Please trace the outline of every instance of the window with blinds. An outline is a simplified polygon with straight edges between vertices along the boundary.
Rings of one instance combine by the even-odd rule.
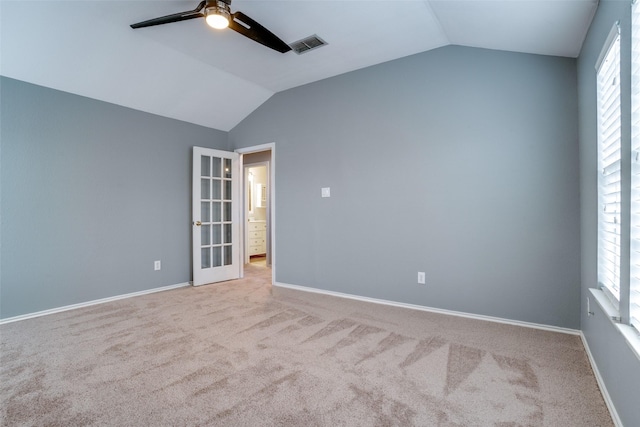
[[[611,298],[614,305],[618,306],[620,297],[620,252],[621,173],[620,64],[620,39],[619,28],[616,24],[606,43],[597,65],[597,100],[598,132],[598,165],[599,169],[598,196],[599,207],[598,224],[598,281],[605,292]]]
[[[640,1],[636,1],[632,10],[632,28],[631,83],[632,87],[631,112],[631,128],[632,164],[631,191],[631,258],[630,297],[630,323],[640,332]]]

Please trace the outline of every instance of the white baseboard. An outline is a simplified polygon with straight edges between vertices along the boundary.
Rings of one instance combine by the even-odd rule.
[[[573,329],[554,326],[514,320],[495,317],[468,313],[430,307],[406,303],[392,301],[360,296],[308,287],[283,283],[275,281],[274,286],[284,288],[327,295],[338,297],[379,304],[430,312],[467,318],[525,327],[569,334],[574,335],[580,335],[582,331]]]
[[[601,375],[598,368],[594,358],[591,352],[587,341],[584,335],[581,330],[580,334],[582,341],[584,347],[588,356],[589,361],[595,376],[602,395],[606,405],[610,413],[615,426],[618,427],[623,427],[622,421],[621,421]]]
[[[33,318],[52,314],[89,306],[105,303],[128,298],[164,291],[190,286],[191,282],[185,282],[177,284],[136,292],[105,298],[66,306],[40,311],[3,319],[0,319],[0,325],[14,322]]]

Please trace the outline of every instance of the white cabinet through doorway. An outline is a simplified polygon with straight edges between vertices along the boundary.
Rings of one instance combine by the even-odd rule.
[[[261,255],[266,254],[266,221],[248,221],[248,236],[249,256],[256,255]]]

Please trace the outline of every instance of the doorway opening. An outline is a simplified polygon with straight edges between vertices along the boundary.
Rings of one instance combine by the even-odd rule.
[[[268,263],[268,250],[267,237],[268,225],[267,220],[269,208],[269,181],[268,177],[269,161],[263,161],[257,163],[249,163],[244,165],[245,189],[245,212],[246,224],[245,243],[245,262],[253,265],[266,267],[271,263]],[[250,162],[253,155],[247,155],[247,160]]]
[[[243,181],[242,186],[244,205],[243,210],[242,233],[243,249],[242,278],[246,267],[252,270],[271,268],[272,283],[275,283],[275,270],[276,266],[275,247],[275,143],[270,143],[236,150],[237,153],[241,154],[242,174]]]

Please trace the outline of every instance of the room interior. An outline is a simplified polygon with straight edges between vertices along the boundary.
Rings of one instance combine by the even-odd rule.
[[[26,323],[37,316],[125,296],[148,294],[158,297],[188,286],[192,276],[191,241],[191,153],[194,146],[229,151],[274,144],[270,166],[274,169],[273,228],[266,233],[268,261],[274,270],[273,289],[278,292],[302,291],[421,309],[580,337],[614,425],[638,426],[637,388],[640,383],[640,356],[589,290],[597,288],[597,145],[595,65],[614,23],[619,22],[622,42],[623,138],[631,139],[631,0],[485,1],[377,1],[232,1],[231,11],[243,11],[289,44],[315,34],[328,43],[303,54],[276,52],[229,29],[214,33],[199,19],[132,30],[131,23],[195,8],[192,1],[19,2],[0,1],[1,40],[0,69],[0,326]],[[416,284],[416,272],[424,272],[426,284]],[[321,188],[331,188],[331,197],[321,197]],[[153,270],[154,260],[162,260],[162,270]]]
[[[264,162],[251,163],[251,155],[248,155],[243,158],[243,164],[245,171],[245,222],[249,224],[245,229],[245,254],[244,261],[248,260],[252,264],[267,266],[271,264],[270,259],[270,251],[269,238],[270,230],[269,189],[269,182],[268,161]],[[263,154],[259,152],[256,154]]]

